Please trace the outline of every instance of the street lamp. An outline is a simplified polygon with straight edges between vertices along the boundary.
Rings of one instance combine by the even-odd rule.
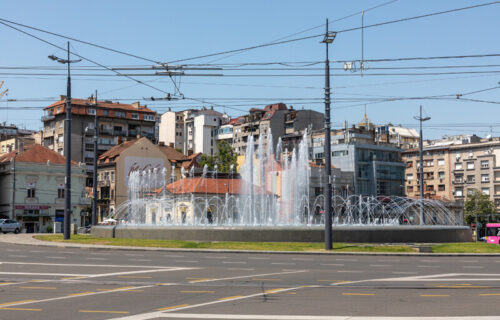
[[[422,106],[420,106],[420,116],[415,116],[414,119],[418,120],[420,123],[420,135],[419,150],[420,164],[419,168],[420,184],[420,224],[423,225],[425,221],[423,220],[425,219],[424,212],[424,203],[423,205],[424,194],[423,167],[423,139],[422,126],[422,122],[427,121],[431,119],[431,117],[422,117]]]
[[[76,63],[81,61],[81,59],[77,60],[70,60],[70,44],[68,41],[67,46],[67,59],[63,59],[53,55],[48,56],[48,58],[59,63],[68,65],[67,72],[68,72],[67,81],[66,113],[64,148],[64,154],[66,158],[65,197],[64,226],[64,240],[70,239],[70,231],[71,207],[71,89],[70,66],[71,63]]]
[[[326,44],[325,76],[325,115],[324,119],[325,131],[324,148],[326,173],[324,182],[325,186],[324,188],[325,198],[324,206],[325,224],[325,250],[332,250],[332,227],[331,206],[332,188],[331,165],[330,124],[330,73],[328,51],[329,44],[333,43],[336,36],[336,32],[328,32],[328,19],[326,19],[326,31],[322,43]]]

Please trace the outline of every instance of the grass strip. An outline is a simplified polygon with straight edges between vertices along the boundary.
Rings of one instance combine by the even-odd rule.
[[[144,247],[175,248],[210,249],[257,250],[266,251],[324,251],[324,243],[306,243],[274,242],[202,242],[194,241],[172,240],[138,239],[108,238],[100,238],[87,235],[72,235],[70,240],[64,240],[62,235],[57,234],[55,235],[43,235],[35,236],[36,239],[47,241],[101,245],[125,246]],[[340,243],[333,243],[334,251],[341,252],[415,252],[415,249],[406,245],[391,245]]]

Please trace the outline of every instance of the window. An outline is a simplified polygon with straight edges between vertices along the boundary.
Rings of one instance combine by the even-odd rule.
[[[91,115],[95,115],[96,113],[96,109],[92,108],[89,108],[88,110],[88,114]]]
[[[115,117],[120,118],[124,118],[126,117],[126,113],[124,112],[119,111],[115,111]]]
[[[63,188],[58,188],[58,198],[60,199],[64,199],[65,197],[65,189]]]
[[[463,197],[463,190],[462,188],[458,188],[456,189],[455,190],[455,196],[458,197]]]
[[[470,188],[468,189],[467,190],[467,195],[469,195],[469,196],[474,194],[475,189]]]
[[[488,195],[490,194],[490,189],[488,188],[482,188],[481,190],[483,194]]]
[[[481,168],[482,168],[484,169],[489,167],[489,163],[488,160],[482,160],[481,163]]]
[[[439,186],[438,184],[438,191],[445,191],[445,185],[444,184],[440,184]]]
[[[467,169],[469,170],[474,169],[474,162],[467,162]]]
[[[59,124],[59,128],[63,128],[64,121],[60,121]]]
[[[132,113],[131,115],[132,119],[139,119],[139,115],[136,113]]]
[[[481,177],[481,182],[489,182],[489,175],[487,174],[482,174]]]
[[[438,166],[444,166],[445,164],[445,163],[444,159],[438,159]]]
[[[154,121],[155,119],[154,120],[154,115],[144,115],[144,120],[147,121]]]
[[[111,171],[111,181],[114,182],[115,176],[115,172],[113,171]]]
[[[413,192],[413,186],[407,186],[407,193],[409,193]]]
[[[107,110],[103,110],[102,113],[103,116],[109,116],[109,111]]]
[[[440,179],[444,179],[445,177],[445,172],[443,171],[439,171],[438,174],[438,178]]]
[[[412,168],[413,166],[413,161],[410,161],[406,163],[406,167],[408,168]]]
[[[455,182],[458,183],[462,183],[463,181],[463,175],[461,174],[459,175],[455,175]]]
[[[434,191],[434,185],[426,185],[425,191],[430,191],[430,192]]]
[[[348,155],[348,150],[342,150],[338,151],[333,151],[332,154],[333,157],[337,157],[344,156]]]
[[[413,178],[413,174],[407,174],[407,180],[413,180],[414,176]]]
[[[467,183],[474,183],[475,181],[475,176],[473,175],[468,175],[467,178]]]
[[[463,168],[462,163],[455,163],[455,170],[462,170]]]
[[[35,196],[35,188],[33,187],[28,187],[27,190],[27,198],[34,198]]]

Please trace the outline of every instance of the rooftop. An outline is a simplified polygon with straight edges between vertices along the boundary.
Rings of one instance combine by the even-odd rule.
[[[166,186],[167,191],[173,194],[189,194],[193,193],[206,194],[244,194],[250,190],[245,191],[243,187],[244,182],[240,179],[218,178],[192,177],[178,180]],[[254,194],[261,194],[261,189],[254,186]]]
[[[141,106],[138,102],[131,104],[126,104],[104,100],[105,101],[97,101],[97,107],[107,109],[114,109],[130,111],[147,113],[156,114],[156,112],[150,109],[145,106]],[[84,99],[72,98],[71,101],[72,106],[91,106],[95,105],[96,99],[92,98]],[[66,97],[61,95],[61,99],[44,108],[45,111],[54,107],[63,106],[67,105],[66,104]]]
[[[15,162],[40,163],[46,163],[50,161],[51,164],[66,164],[66,158],[58,153],[40,145],[34,144],[33,145],[25,146],[24,150],[22,151],[15,150],[9,153],[0,156],[0,163],[6,163],[11,161],[15,158]],[[78,163],[74,161],[71,161],[72,164],[77,165]]]

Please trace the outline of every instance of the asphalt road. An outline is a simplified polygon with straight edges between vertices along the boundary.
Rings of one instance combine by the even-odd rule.
[[[330,255],[231,253],[100,250],[28,246],[2,243],[0,249],[0,319],[256,319],[372,319],[376,317],[437,317],[468,316],[472,319],[500,319],[500,257],[459,257]]]

